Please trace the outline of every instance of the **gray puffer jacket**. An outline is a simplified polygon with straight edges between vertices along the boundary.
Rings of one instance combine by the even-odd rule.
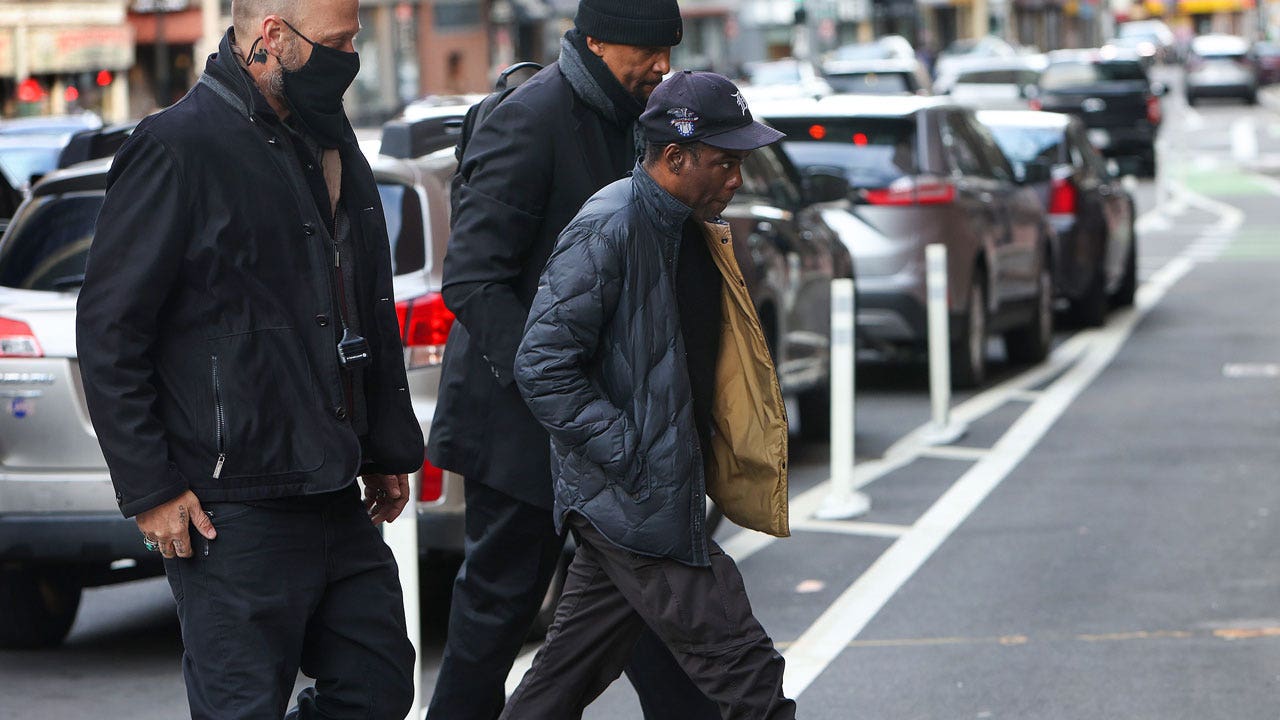
[[[733,253],[727,225],[705,222],[703,232],[725,282],[721,352],[717,362],[710,463],[704,463],[693,416],[691,391],[674,290],[676,263],[683,225],[691,212],[637,166],[632,177],[608,185],[592,197],[562,233],[543,273],[515,364],[516,381],[533,414],[551,433],[556,527],[571,510],[580,513],[614,544],[640,554],[671,558],[690,565],[708,565],[704,520],[709,478],[712,495],[734,522],[777,535],[786,535],[786,417],[772,364]]]

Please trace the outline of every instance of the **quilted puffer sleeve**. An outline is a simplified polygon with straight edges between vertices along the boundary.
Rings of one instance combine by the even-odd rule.
[[[588,369],[596,354],[606,322],[613,317],[622,285],[622,257],[605,237],[595,231],[571,224],[561,235],[556,248],[545,266],[516,359],[515,374],[520,391],[534,415],[561,445],[601,467],[608,474],[619,477],[628,471],[635,455],[636,430],[624,413],[599,392],[589,379]]]

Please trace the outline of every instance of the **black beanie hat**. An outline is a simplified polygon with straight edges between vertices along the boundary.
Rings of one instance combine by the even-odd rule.
[[[679,44],[682,38],[682,21],[676,0],[580,0],[574,24],[585,35],[607,42],[642,47],[673,46]]]

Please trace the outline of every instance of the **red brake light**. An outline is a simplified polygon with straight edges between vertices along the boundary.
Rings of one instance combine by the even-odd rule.
[[[1052,182],[1051,186],[1048,212],[1052,215],[1074,215],[1077,209],[1078,193],[1074,183],[1068,178],[1055,178]]]
[[[447,339],[455,318],[454,314],[447,308],[440,293],[431,293],[397,303],[396,310],[402,333],[402,341],[405,348],[407,368],[412,369],[440,364]]]
[[[23,322],[6,318],[0,317],[0,357],[26,357],[30,358],[43,357],[43,351],[29,325]]]
[[[434,502],[439,500],[443,494],[443,470],[434,466],[424,457],[419,488],[418,500],[422,502]]]
[[[808,132],[811,138],[815,140],[823,140],[826,136],[827,132],[825,126],[818,124],[814,124],[809,127]]]
[[[1162,111],[1159,98],[1153,95],[1148,97],[1146,101],[1147,105],[1147,117],[1150,123],[1157,126],[1161,121],[1162,117]]]
[[[955,200],[956,189],[954,184],[945,179],[928,176],[898,178],[886,188],[870,189],[862,191],[863,197],[869,204],[887,206],[925,205],[949,204]]]
[[[1037,98],[1033,98],[1028,101],[1028,105],[1030,110],[1038,111],[1043,109],[1043,102]]]
[[[864,133],[859,132],[854,134],[852,139],[855,145],[860,146],[866,146],[869,141],[867,135]]]

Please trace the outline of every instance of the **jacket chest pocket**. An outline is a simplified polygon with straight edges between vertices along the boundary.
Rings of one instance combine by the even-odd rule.
[[[301,341],[291,328],[272,328],[213,338],[209,342],[209,377],[211,405],[207,412],[211,425],[208,439],[215,458],[210,467],[211,477],[223,481],[234,478],[311,472],[319,468],[324,459],[321,424],[326,418]]]

